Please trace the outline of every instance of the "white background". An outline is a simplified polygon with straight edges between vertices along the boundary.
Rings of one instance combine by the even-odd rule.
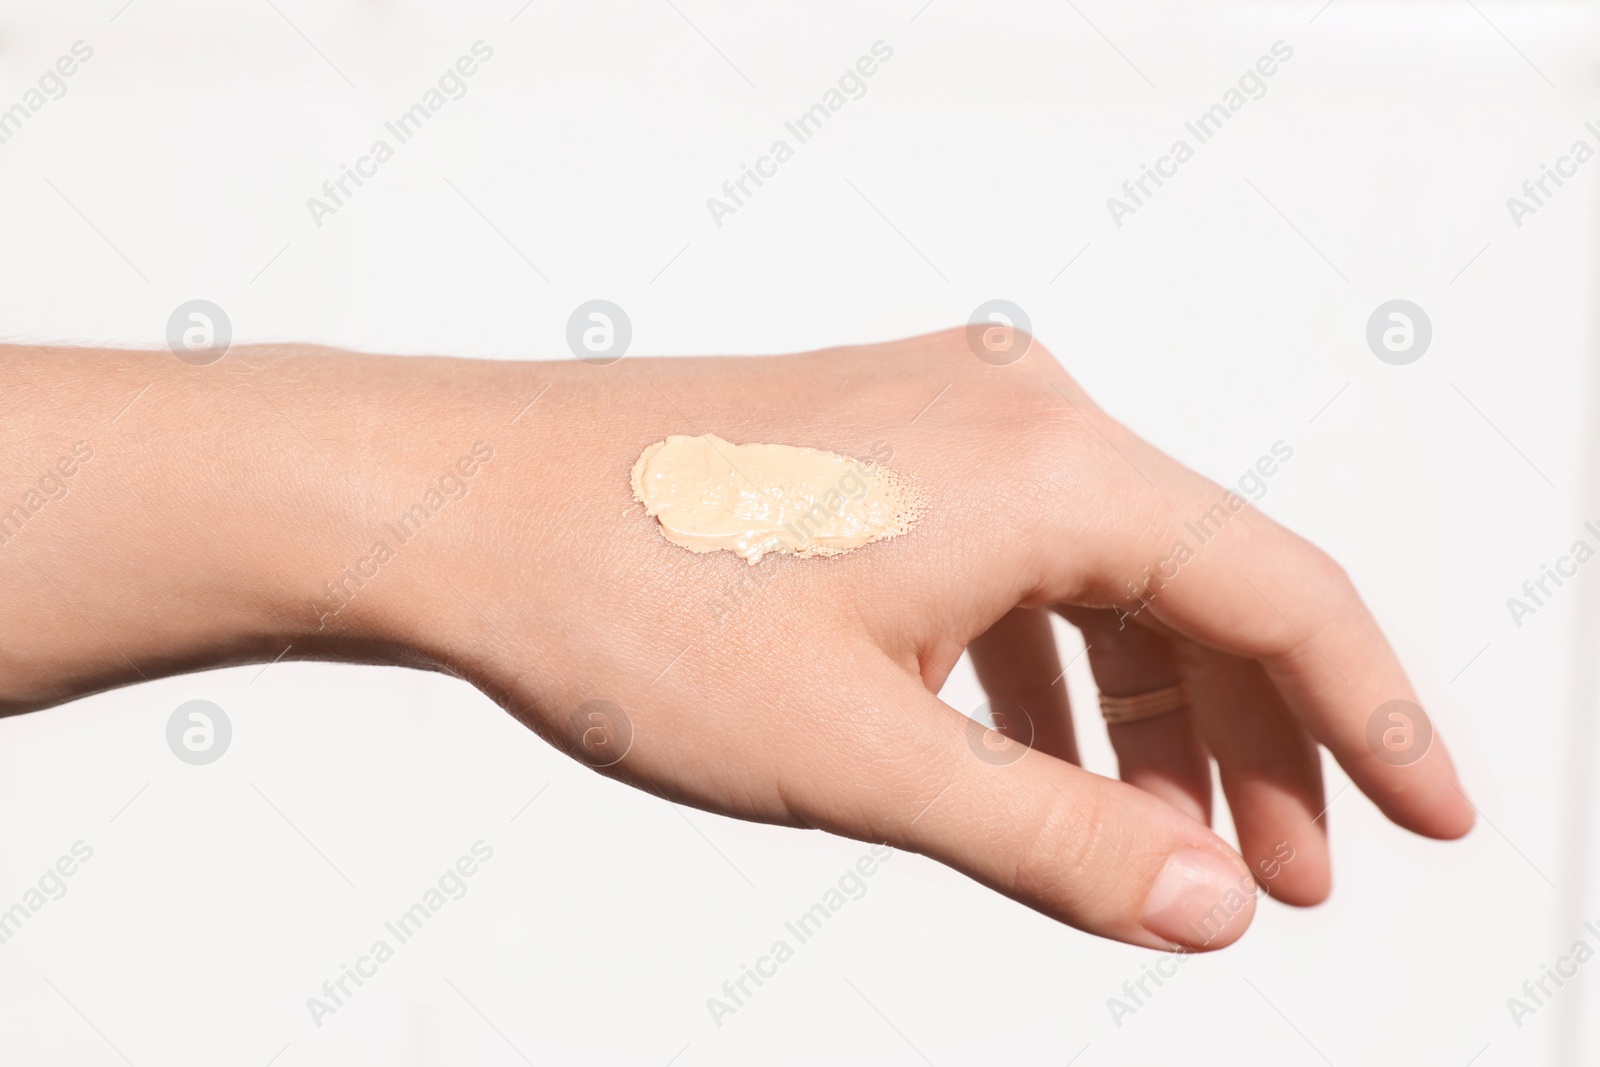
[[[1593,854],[1595,573],[1587,573],[1518,629],[1504,603],[1600,516],[1592,449],[1596,161],[1518,229],[1504,202],[1600,118],[1593,10],[1577,3],[975,3],[548,3],[81,2],[32,0],[0,10],[0,107],[9,106],[78,39],[95,55],[0,153],[0,338],[160,345],[171,309],[199,296],[225,307],[238,340],[309,339],[375,351],[564,359],[566,317],[580,301],[605,296],[630,313],[636,353],[765,353],[902,336],[957,324],[994,296],[1023,305],[1037,333],[1109,410],[1201,471],[1230,483],[1281,439],[1295,450],[1260,506],[1341,556],[1400,648],[1484,817],[1463,843],[1427,843],[1386,823],[1353,787],[1332,802],[1336,890],[1327,906],[1298,912],[1267,901],[1241,945],[1192,962],[1119,1028],[1106,1002],[1156,957],[1058,926],[920,857],[899,855],[736,1015],[715,1026],[705,1004],[866,850],[844,839],[733,822],[628,790],[558,755],[463,683],[397,670],[284,663],[159,681],[0,724],[0,908],[81,838],[94,856],[0,953],[0,1062],[23,1064],[452,1064],[1019,1063],[1568,1064],[1600,1061],[1600,974],[1515,1026],[1505,1002],[1600,919]],[[469,888],[319,1029],[305,1003],[479,838],[495,850]],[[1256,99],[1120,229],[1104,204],[1279,39],[1295,51]],[[480,38],[494,59],[336,215],[315,227],[305,203]],[[881,39],[895,54],[822,132],[719,229],[704,204]],[[1397,296],[1418,302],[1433,320],[1433,347],[1408,368],[1380,364],[1363,340],[1368,314]],[[179,763],[163,738],[172,709],[195,697],[217,701],[233,719],[233,747],[208,768]],[[1089,766],[1113,768],[1092,712],[1079,725]],[[944,696],[969,711],[983,699],[964,663]],[[1080,709],[1094,699],[1082,660],[1068,675]]]

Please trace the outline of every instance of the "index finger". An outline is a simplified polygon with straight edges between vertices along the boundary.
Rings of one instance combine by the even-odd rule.
[[[1475,811],[1462,790],[1451,760],[1393,650],[1345,571],[1326,553],[1241,502],[1234,511],[1218,489],[1218,501],[1204,512],[1215,522],[1215,532],[1176,575],[1172,563],[1157,571],[1147,608],[1154,617],[1185,636],[1218,650],[1259,660],[1285,699],[1317,740],[1328,748],[1359,787],[1396,823],[1433,838],[1456,838],[1471,830]]]

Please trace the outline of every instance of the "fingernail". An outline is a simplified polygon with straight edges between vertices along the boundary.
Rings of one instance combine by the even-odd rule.
[[[1249,874],[1221,853],[1202,850],[1184,850],[1172,854],[1156,880],[1145,905],[1141,923],[1149,932],[1171,943],[1194,949],[1223,946],[1234,941],[1246,925],[1253,909],[1254,894]]]

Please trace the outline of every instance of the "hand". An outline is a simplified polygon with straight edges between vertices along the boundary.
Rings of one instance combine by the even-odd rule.
[[[765,359],[630,359],[611,366],[362,357],[307,349],[238,349],[220,364],[195,369],[155,355],[10,349],[0,353],[0,419],[15,454],[52,456],[94,436],[74,489],[11,533],[0,562],[17,609],[0,621],[0,708],[18,712],[155,674],[290,655],[437,667],[473,681],[544,737],[612,775],[676,800],[747,819],[813,827],[927,854],[1054,918],[1100,935],[1155,948],[1218,948],[1238,938],[1254,913],[1253,877],[1291,904],[1321,901],[1329,883],[1317,742],[1327,746],[1359,786],[1397,823],[1432,837],[1458,837],[1473,820],[1441,741],[1406,767],[1381,760],[1367,744],[1367,720],[1387,701],[1416,699],[1397,660],[1342,571],[1324,554],[1149,446],[1101,412],[1036,342],[1021,361],[1000,368],[975,359],[960,331],[887,344]],[[912,533],[831,559],[772,558],[753,568],[728,552],[697,556],[668,542],[631,496],[629,472],[641,450],[671,433],[714,433],[734,441],[806,445],[885,462],[914,479],[932,505]],[[1070,712],[1046,612],[1055,609],[1083,628],[1099,688],[1118,696],[1185,682],[1193,709],[1111,729],[1123,783],[1077,768]],[[992,700],[1022,706],[1001,724],[1034,747],[1007,746],[934,695],[966,647]],[[1242,857],[1209,830],[1209,755],[1215,757],[1240,837]]]
[[[541,379],[552,383],[515,436],[496,447],[502,468],[436,564],[460,591],[428,606],[429,617],[450,619],[431,655],[479,684],[544,736],[620,778],[682,802],[740,817],[825,830],[925,853],[1057,919],[1098,934],[1152,947],[1217,948],[1237,938],[1253,915],[1253,877],[1289,903],[1317,903],[1330,886],[1318,741],[1395,822],[1432,837],[1465,834],[1473,818],[1440,742],[1413,766],[1391,766],[1367,747],[1367,719],[1387,700],[1416,699],[1394,655],[1338,565],[1252,508],[1229,511],[1225,492],[1153,449],[1102,413],[1038,345],[1016,365],[996,368],[973,358],[960,331],[889,344],[759,360],[632,360],[610,367],[518,368],[530,382],[496,404],[508,417]],[[630,497],[629,470],[642,448],[672,433],[710,433],[738,442],[789,442],[882,461],[913,476],[933,501],[913,533],[832,559],[770,558],[753,568],[728,552],[697,556],[668,542]],[[1100,689],[1129,695],[1184,681],[1194,710],[1110,729],[1126,785],[1078,769],[1067,697],[1045,610],[1055,608],[1083,629]],[[966,647],[992,700],[1020,703],[1029,719],[1003,725],[1032,735],[1034,749],[1004,752],[934,694]],[[1216,758],[1241,840],[1243,859],[1210,831],[1210,756]],[[1149,578],[1181,539],[1197,549],[1168,581]],[[1203,546],[1184,524],[1218,530]]]

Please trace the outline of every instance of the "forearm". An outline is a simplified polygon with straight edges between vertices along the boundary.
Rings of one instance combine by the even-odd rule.
[[[496,431],[527,437],[534,420],[510,421],[538,387],[518,401],[530,365],[363,356],[302,347],[236,348],[221,364],[195,368],[162,353],[0,346],[0,437],[6,452],[0,475],[0,584],[9,610],[0,615],[0,711],[15,713],[167,673],[291,656],[427,664],[440,654],[417,607],[427,557],[452,543],[439,528],[473,521],[466,499],[495,473]]]

